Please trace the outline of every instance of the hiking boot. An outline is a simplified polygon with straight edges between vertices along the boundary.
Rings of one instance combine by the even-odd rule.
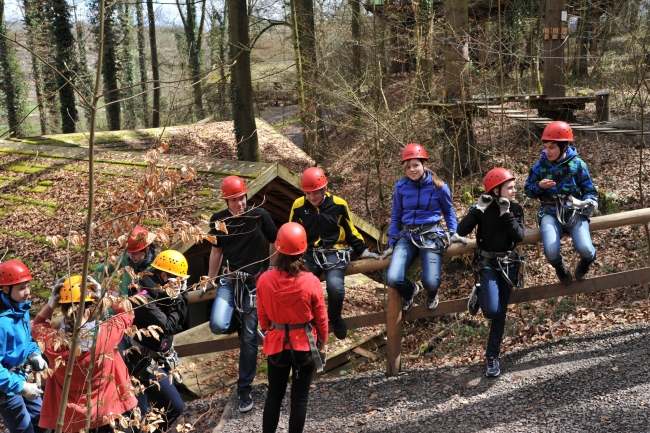
[[[347,326],[345,322],[341,317],[338,318],[332,321],[333,331],[337,339],[341,340],[346,338],[347,336]]]
[[[439,299],[438,294],[437,292],[434,298],[427,297],[426,302],[426,306],[428,310],[435,310],[439,303]]]
[[[248,411],[252,409],[254,404],[253,401],[252,396],[250,392],[244,392],[239,394],[239,411],[243,413]]]
[[[572,276],[570,272],[566,266],[563,260],[558,264],[554,266],[557,275],[559,279],[562,284],[567,285],[571,284],[572,280]]]
[[[593,260],[589,261],[581,258],[575,270],[574,276],[577,281],[582,281],[586,278],[586,274],[588,273],[590,265],[593,263]]]
[[[488,377],[496,377],[500,375],[500,364],[498,358],[494,357],[491,357],[487,359],[486,375]]]
[[[402,309],[403,313],[407,313],[408,312],[412,309],[414,301],[415,296],[420,292],[421,288],[421,283],[413,283],[414,287],[414,291],[410,299],[406,300],[407,299],[402,298]]]
[[[472,292],[467,304],[467,308],[470,315],[474,316],[478,313],[479,309],[478,296],[478,287],[479,286],[475,285],[472,290]]]

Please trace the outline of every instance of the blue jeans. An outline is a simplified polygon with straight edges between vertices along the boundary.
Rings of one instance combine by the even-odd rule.
[[[560,253],[560,237],[565,230],[573,240],[574,246],[581,258],[590,262],[596,259],[596,251],[592,243],[589,228],[589,223],[586,217],[582,215],[578,216],[578,222],[571,228],[564,228],[554,215],[545,215],[541,220],[540,225],[545,257],[550,264],[554,266],[558,264],[562,261],[562,257]]]
[[[486,357],[498,357],[505,330],[506,314],[511,291],[510,286],[499,269],[488,265],[479,272],[481,289],[478,293],[478,301],[484,317],[491,320],[490,331],[486,351]],[[508,275],[512,282],[516,285],[516,272],[512,266],[509,268]]]
[[[410,281],[406,276],[407,271],[418,256],[421,258],[422,270],[422,275],[421,280],[428,297],[432,298],[436,296],[439,287],[441,283],[441,277],[442,255],[419,248],[412,243],[411,240],[405,237],[400,237],[393,248],[393,252],[387,272],[387,285],[397,290],[405,300],[410,300],[413,296],[415,289],[415,283]]]
[[[304,264],[308,271],[318,277],[324,272],[328,297],[328,317],[330,321],[337,319],[341,317],[342,309],[345,296],[345,288],[344,284],[345,270],[347,266],[347,262],[345,262],[345,267],[338,267],[334,269],[324,270],[315,262],[312,253],[308,252],[303,257]],[[332,254],[327,257],[328,262],[336,262],[335,254]]]
[[[42,404],[42,400],[40,397],[33,400],[28,400],[19,395],[6,396],[5,402],[0,405],[0,414],[5,425],[10,433],[46,433],[48,430],[38,426]]]
[[[251,385],[256,373],[256,364],[258,351],[257,332],[258,325],[256,295],[256,280],[252,278],[245,279],[245,284],[238,280],[221,277],[217,279],[217,294],[212,309],[210,319],[210,329],[215,334],[227,334],[238,331],[240,339],[239,376],[237,383],[239,393],[252,391]],[[235,307],[235,288],[238,283],[243,291],[241,308],[243,313],[238,311]],[[252,301],[250,294],[254,295]],[[245,287],[241,287],[243,283]]]
[[[158,409],[164,409],[163,422],[157,425],[155,432],[166,432],[171,424],[181,415],[184,409],[184,403],[178,391],[173,383],[170,383],[170,379],[165,370],[159,367],[158,373],[163,375],[159,380],[154,373],[143,373],[138,378],[146,388],[144,392],[136,395],[140,412],[144,419],[149,403],[154,407]]]

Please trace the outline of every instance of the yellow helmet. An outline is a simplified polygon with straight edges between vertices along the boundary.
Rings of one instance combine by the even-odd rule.
[[[63,286],[60,290],[60,297],[59,304],[65,304],[76,303],[80,302],[81,290],[81,284],[83,280],[83,277],[79,275],[73,275],[65,280]],[[86,302],[95,300],[89,295],[87,291]]]
[[[158,254],[151,265],[154,268],[174,275],[178,277],[183,277],[187,276],[188,267],[188,263],[184,255],[177,251],[173,250],[165,250]]]

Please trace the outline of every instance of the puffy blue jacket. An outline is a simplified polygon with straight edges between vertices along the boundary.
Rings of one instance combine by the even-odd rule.
[[[580,200],[591,199],[598,202],[598,192],[591,179],[586,163],[578,157],[577,151],[574,146],[569,146],[563,159],[557,162],[549,161],[543,150],[539,159],[530,170],[525,186],[525,193],[529,198],[538,199],[542,202],[553,202],[556,194],[570,195]],[[543,204],[538,213],[538,219],[548,214],[555,215],[556,211],[555,205]],[[552,179],[557,185],[544,190],[537,185],[543,179]]]
[[[21,392],[26,376],[20,372],[16,373],[8,371],[13,367],[23,364],[30,355],[35,352],[41,354],[37,344],[31,339],[30,320],[29,312],[32,302],[18,303],[11,302],[4,292],[0,292],[0,392],[10,396]]]
[[[456,232],[457,222],[449,188],[446,183],[441,189],[436,188],[432,181],[431,172],[425,171],[425,178],[414,182],[405,176],[396,183],[393,198],[391,221],[389,231],[389,247],[394,246],[402,231],[404,225],[413,226],[440,223],[443,214],[448,231]]]

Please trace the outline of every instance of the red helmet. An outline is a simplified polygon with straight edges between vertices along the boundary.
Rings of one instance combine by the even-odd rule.
[[[544,141],[558,141],[573,142],[574,140],[572,129],[566,122],[562,121],[553,121],[546,126],[542,135],[541,140]]]
[[[33,279],[29,270],[26,265],[21,262],[14,260],[9,260],[0,264],[0,286],[10,286],[29,281]]]
[[[411,159],[419,159],[428,160],[428,156],[426,151],[423,146],[417,143],[411,143],[404,147],[402,151],[402,162]]]
[[[307,250],[307,237],[305,229],[301,224],[294,222],[290,222],[281,226],[277,234],[275,245],[278,252],[283,254],[292,256],[301,254]]]
[[[223,181],[221,187],[222,194],[224,199],[232,199],[240,197],[248,193],[244,180],[237,176],[232,175],[226,177]]]
[[[493,189],[506,182],[515,179],[515,177],[510,171],[506,169],[501,167],[497,167],[489,171],[484,178],[484,185],[486,193],[490,193]]]
[[[127,241],[127,253],[134,253],[145,249],[149,244],[147,241],[148,231],[147,229],[141,226],[136,226],[133,230],[130,236]]]
[[[315,167],[311,167],[303,172],[302,179],[302,190],[305,192],[310,192],[319,190],[325,187],[328,183],[327,179],[324,172],[321,168]]]

